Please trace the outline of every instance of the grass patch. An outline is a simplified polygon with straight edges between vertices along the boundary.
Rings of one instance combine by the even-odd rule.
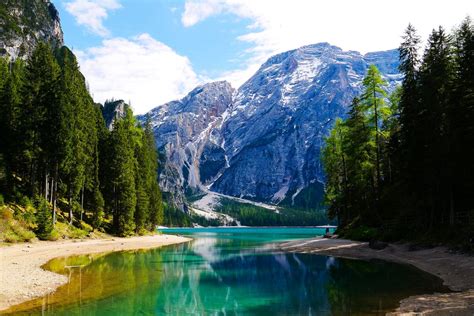
[[[49,240],[66,239],[82,239],[88,237],[90,231],[84,230],[86,229],[81,229],[69,224],[61,222],[57,222],[53,231],[50,236]]]
[[[0,240],[8,243],[27,242],[32,240],[36,238],[36,236],[30,229],[29,225],[25,221],[15,219],[13,214],[13,210],[6,206],[1,206],[0,213]]]

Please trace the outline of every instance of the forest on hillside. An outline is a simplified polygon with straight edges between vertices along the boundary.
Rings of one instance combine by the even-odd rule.
[[[134,117],[131,109],[127,106],[125,116],[114,121],[112,131],[106,128],[100,105],[94,103],[74,55],[66,46],[54,52],[47,43],[40,43],[26,61],[19,59],[12,61],[5,58],[0,59],[0,181],[0,204],[3,222],[8,227],[2,227],[3,239],[13,241],[33,238],[30,229],[41,239],[56,239],[61,237],[58,228],[63,222],[76,231],[86,231],[101,230],[124,236],[152,231],[163,221],[163,206],[156,175],[158,160],[152,129],[148,121],[142,127]],[[9,207],[1,206],[7,202]]]
[[[440,241],[461,244],[473,247],[474,233],[474,28],[472,21],[468,17],[451,34],[441,27],[432,31],[423,53],[419,54],[421,40],[412,24],[406,29],[400,48],[400,70],[404,77],[401,86],[389,96],[386,91],[386,84],[375,66],[371,66],[363,83],[364,91],[359,97],[354,98],[346,119],[336,121],[323,149],[323,161],[327,175],[326,198],[329,215],[338,219],[340,232],[347,237],[366,240],[379,238],[389,240],[417,240],[429,242]]]

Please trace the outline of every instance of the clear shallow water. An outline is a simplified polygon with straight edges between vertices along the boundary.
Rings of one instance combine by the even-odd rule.
[[[299,315],[380,315],[397,307],[399,300],[408,296],[445,290],[439,279],[408,266],[378,261],[367,262],[304,254],[287,254],[275,252],[269,245],[273,242],[310,237],[324,233],[322,229],[309,228],[237,228],[208,229],[171,229],[164,232],[190,236],[195,239],[191,242],[154,250],[126,252],[55,259],[48,263],[45,268],[67,275],[71,282],[47,297],[29,302],[14,308],[13,313],[59,315]]]

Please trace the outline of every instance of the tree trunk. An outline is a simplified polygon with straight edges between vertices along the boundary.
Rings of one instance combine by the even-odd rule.
[[[58,164],[56,164],[55,173],[54,178],[53,176],[51,187],[52,189],[51,198],[53,206],[53,226],[55,225],[57,216],[57,206],[56,208],[57,202],[57,187],[59,175],[59,168]]]
[[[84,202],[84,187],[83,185],[81,192],[81,208],[80,219],[82,222],[83,218]]]
[[[55,191],[54,187],[55,181],[54,181],[57,176],[55,173],[55,177],[51,177],[50,188],[50,199],[49,201],[52,205],[54,198],[54,189]]]
[[[56,206],[57,196],[57,181],[54,181],[54,177],[52,180],[52,195],[53,213],[53,226],[55,225],[56,221],[57,210]]]
[[[68,194],[69,210],[69,224],[71,225],[73,221],[73,213],[72,196],[71,190],[69,187]]]
[[[49,193],[49,181],[48,172],[46,172],[45,175],[45,184],[44,182],[45,187],[44,194],[45,192],[44,196],[46,201],[48,201]]]
[[[375,86],[373,90],[374,104],[374,112],[375,128],[376,156],[376,171],[377,175],[376,184],[376,196],[377,202],[379,199],[379,190],[381,174],[380,173],[380,150],[378,126],[378,112],[376,95],[376,91]]]

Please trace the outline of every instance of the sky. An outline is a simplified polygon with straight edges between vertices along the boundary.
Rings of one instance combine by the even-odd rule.
[[[122,99],[130,103],[136,114],[142,114],[164,103],[181,98],[198,85],[217,80],[228,80],[236,89],[256,72],[261,64],[272,55],[306,45],[322,42],[328,42],[345,50],[355,50],[363,53],[397,48],[404,30],[409,23],[413,24],[423,38],[427,38],[432,29],[441,25],[450,31],[468,15],[474,18],[474,0],[315,0],[210,0],[52,0],[60,12],[66,45],[73,49],[78,58],[81,69],[88,82],[89,88],[96,102],[103,102],[108,99]]]

